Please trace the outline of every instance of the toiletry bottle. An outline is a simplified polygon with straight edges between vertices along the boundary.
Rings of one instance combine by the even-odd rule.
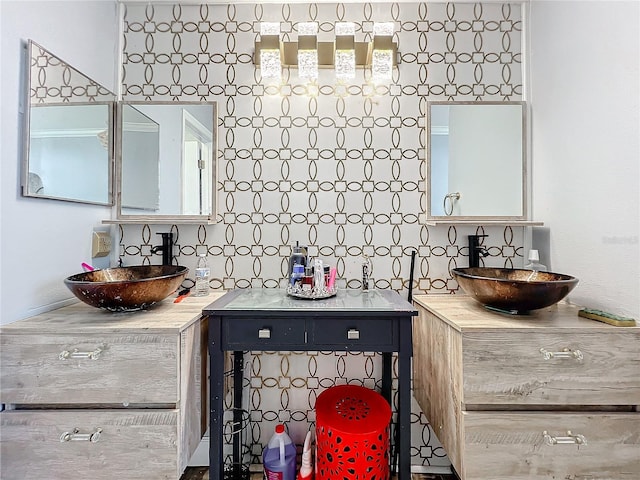
[[[530,262],[523,266],[525,270],[542,271],[547,271],[547,267],[539,262],[539,254],[537,249],[533,249],[529,251],[528,261]]]
[[[210,269],[207,261],[206,254],[200,254],[198,259],[197,266],[195,272],[195,289],[194,296],[205,296],[209,295],[210,291],[209,284],[210,273]]]
[[[267,446],[263,452],[264,480],[296,480],[296,449],[292,441],[285,431],[283,423],[275,426],[275,432],[269,441]]]

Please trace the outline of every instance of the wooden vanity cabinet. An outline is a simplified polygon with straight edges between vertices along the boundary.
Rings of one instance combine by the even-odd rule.
[[[79,303],[3,326],[0,330],[0,401],[6,408],[0,414],[0,475],[3,480],[46,479],[142,480],[179,479],[207,427],[207,324],[201,313],[202,309],[221,295],[213,294],[207,297],[188,297],[176,305],[171,297],[147,310],[136,312],[110,313]]]
[[[461,480],[542,480],[555,479],[588,480],[619,479],[638,480],[640,475],[640,327],[617,327],[577,317],[578,307],[561,304],[523,316],[512,316],[489,312],[476,302],[463,295],[422,295],[413,298],[420,314],[413,324],[414,366],[414,394]]]

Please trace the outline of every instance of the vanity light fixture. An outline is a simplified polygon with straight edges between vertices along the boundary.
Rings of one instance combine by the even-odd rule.
[[[394,22],[375,22],[373,28],[374,38],[373,36],[371,65],[372,71],[372,77],[375,82],[389,81],[392,77],[393,62],[395,54],[392,38],[394,30]]]
[[[297,56],[299,77],[315,81],[318,77],[318,44],[317,40],[318,28],[317,22],[302,22],[298,24],[298,51]]]
[[[260,25],[260,37],[259,64],[261,68],[262,78],[280,78],[282,71],[280,36],[280,27],[279,23],[273,22],[262,22]]]
[[[337,22],[335,25],[335,54],[334,61],[336,78],[343,80],[347,80],[355,78],[356,59],[355,42],[355,24],[352,22]]]
[[[260,40],[255,42],[254,64],[261,69],[263,78],[280,78],[282,66],[298,68],[300,78],[312,80],[318,79],[318,68],[334,68],[337,79],[342,80],[354,79],[356,68],[371,68],[374,82],[389,81],[392,77],[392,69],[396,65],[397,51],[397,44],[392,41],[394,26],[393,22],[374,23],[373,41],[363,42],[355,41],[355,24],[351,22],[335,22],[335,41],[324,42],[318,41],[318,22],[298,22],[298,40],[294,42],[280,41],[280,23],[260,23]]]

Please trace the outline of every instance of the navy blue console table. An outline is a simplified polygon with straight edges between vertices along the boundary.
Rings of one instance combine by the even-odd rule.
[[[336,296],[321,300],[303,300],[290,297],[282,289],[239,289],[228,292],[203,310],[203,314],[208,317],[210,365],[210,480],[223,480],[223,467],[224,351],[234,351],[234,407],[239,411],[242,397],[243,351],[354,351],[383,352],[382,395],[391,403],[392,353],[398,352],[398,425],[399,431],[397,448],[399,455],[398,466],[399,480],[410,480],[410,421],[411,395],[412,317],[417,315],[417,310],[396,292],[389,290],[340,290]],[[233,464],[238,465],[240,454],[240,434],[233,443]]]

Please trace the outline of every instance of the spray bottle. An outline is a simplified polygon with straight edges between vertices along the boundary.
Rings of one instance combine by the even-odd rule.
[[[301,465],[297,479],[298,480],[310,480],[313,478],[313,474],[311,456],[311,431],[308,431],[304,443],[302,453],[301,461]]]

